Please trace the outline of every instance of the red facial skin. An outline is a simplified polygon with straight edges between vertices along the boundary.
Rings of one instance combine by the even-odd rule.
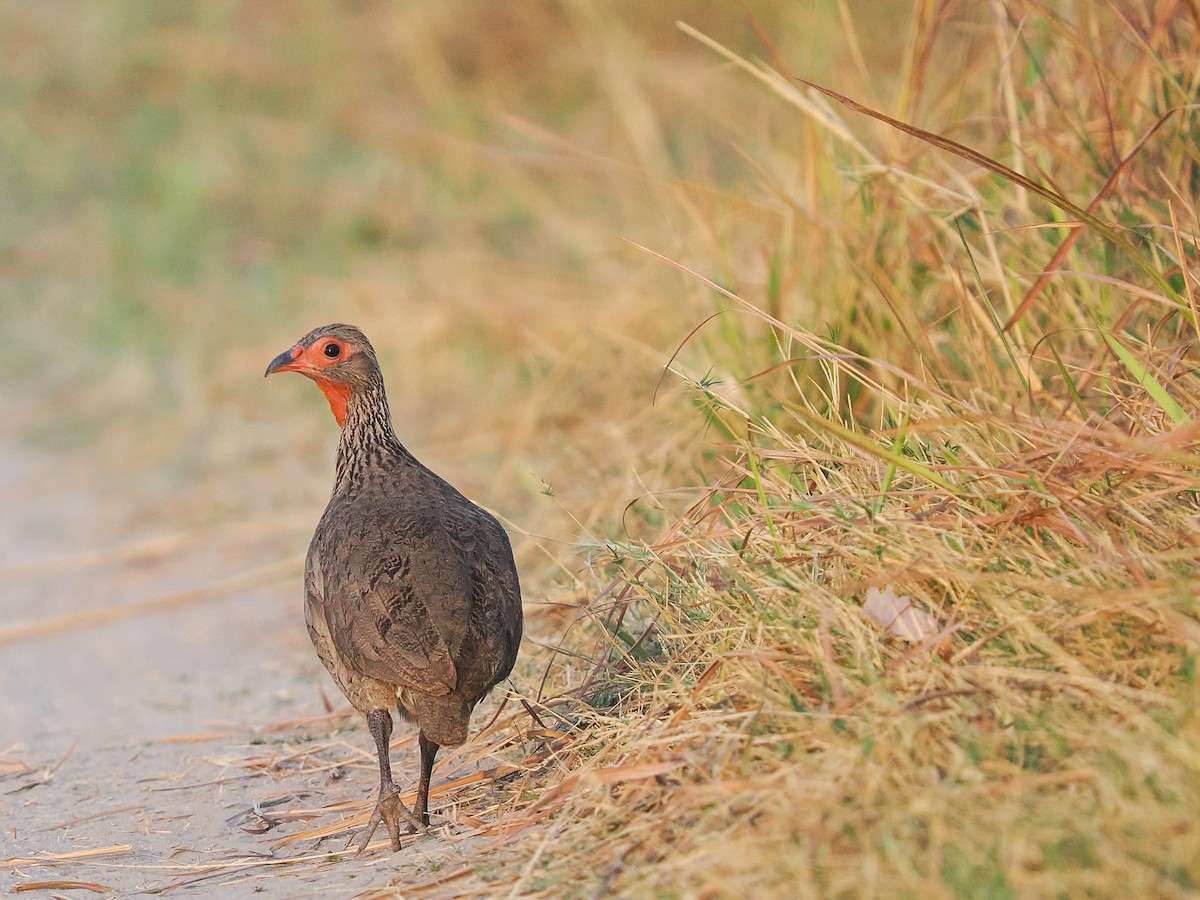
[[[296,371],[313,380],[325,395],[339,427],[344,425],[350,392],[349,386],[326,377],[324,373],[357,352],[356,348],[337,338],[327,337],[319,339],[307,348],[298,344],[276,359],[269,368],[267,374],[284,371]],[[329,346],[337,346],[337,352],[333,357],[326,355]]]

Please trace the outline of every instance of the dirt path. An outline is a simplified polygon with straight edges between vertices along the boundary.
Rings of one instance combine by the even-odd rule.
[[[56,480],[50,468],[0,433],[0,727],[0,892],[79,881],[115,896],[186,889],[189,896],[350,896],[397,879],[424,882],[438,894],[439,872],[455,873],[471,863],[478,823],[464,820],[411,843],[400,857],[382,851],[344,859],[347,829],[372,795],[376,775],[368,739],[319,671],[307,640],[297,599],[303,537],[250,521],[200,533],[113,534],[106,531],[104,510],[84,491]],[[436,777],[445,779],[491,766],[476,748],[449,755]],[[415,766],[415,741],[400,727],[393,759],[399,775]],[[288,837],[327,826],[338,833],[285,844]]]

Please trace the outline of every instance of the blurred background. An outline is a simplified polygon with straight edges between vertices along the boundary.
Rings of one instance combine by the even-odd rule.
[[[39,452],[66,452],[62,464],[100,491],[104,513],[209,521],[257,510],[284,521],[327,489],[332,428],[311,385],[260,381],[265,361],[314,325],[340,319],[362,325],[382,352],[401,436],[496,508],[569,541],[596,516],[617,516],[595,493],[619,504],[644,489],[633,472],[645,455],[672,455],[684,470],[695,460],[669,437],[673,390],[650,402],[662,366],[689,329],[714,310],[711,293],[627,242],[631,240],[773,301],[790,317],[819,322],[839,297],[798,297],[778,276],[826,264],[823,259],[780,260],[789,230],[820,231],[855,185],[820,198],[805,149],[824,138],[677,25],[680,19],[739,53],[776,58],[817,81],[835,72],[861,90],[893,90],[912,4],[876,2],[855,21],[856,47],[844,38],[852,7],[835,3],[530,3],[508,8],[468,3],[4,3],[0,247],[4,389],[14,434]],[[951,78],[970,52],[971,28],[960,21],[934,78]],[[808,198],[771,196],[775,180],[808,192]],[[809,222],[795,222],[800,200],[831,200],[806,210]],[[559,502],[543,500],[543,481],[551,485]],[[840,264],[840,247],[821,250]]]

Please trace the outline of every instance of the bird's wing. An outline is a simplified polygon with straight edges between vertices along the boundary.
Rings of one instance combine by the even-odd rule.
[[[469,571],[455,545],[434,518],[406,516],[402,522],[377,516],[329,548],[336,560],[333,565],[324,564],[325,609],[333,642],[344,663],[362,675],[436,696],[451,692],[458,682],[452,653],[469,616],[471,589]]]
[[[476,639],[480,657],[477,676],[485,682],[476,689],[488,689],[507,677],[514,664],[522,632],[522,611],[520,585],[510,543],[502,525],[491,516],[480,510],[480,540],[472,571],[474,595],[471,610],[471,630]]]

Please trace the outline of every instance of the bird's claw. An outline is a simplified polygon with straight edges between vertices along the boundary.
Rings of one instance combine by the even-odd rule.
[[[364,831],[362,841],[356,855],[363,853],[367,848],[380,823],[384,823],[389,835],[391,848],[394,852],[401,850],[400,818],[404,819],[409,828],[403,834],[426,833],[426,827],[401,800],[399,789],[392,784],[392,791],[384,796],[382,791],[371,817],[368,822]]]

